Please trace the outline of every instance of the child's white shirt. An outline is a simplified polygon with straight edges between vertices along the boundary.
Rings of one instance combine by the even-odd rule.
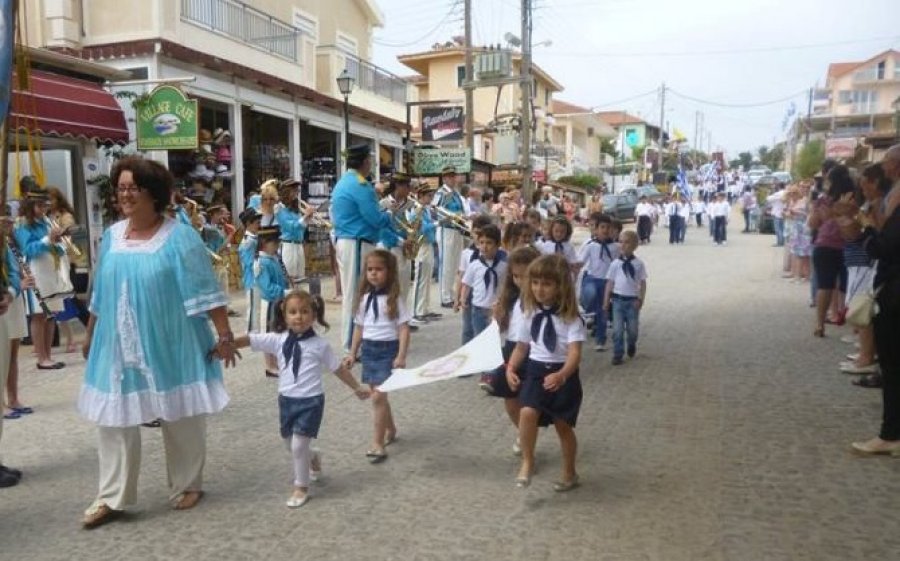
[[[408,323],[412,318],[403,299],[398,296],[397,301],[398,316],[395,320],[389,317],[387,300],[388,296],[384,294],[375,296],[379,314],[376,320],[373,306],[366,309],[369,293],[362,295],[354,320],[356,326],[361,326],[363,339],[378,341],[391,341],[399,339],[399,328],[401,324]]]
[[[530,346],[529,360],[547,363],[565,363],[568,353],[568,344],[585,341],[587,332],[584,321],[579,316],[570,322],[565,322],[556,314],[551,316],[557,337],[556,349],[547,349],[543,342],[543,335],[547,325],[546,321],[542,322],[537,340],[532,339],[531,332],[531,327],[536,311],[523,312],[522,319],[518,327],[518,342],[527,342]]]
[[[642,216],[652,217],[655,213],[655,208],[652,204],[648,203],[638,203],[635,210],[635,215],[639,217]]]
[[[299,342],[301,350],[301,359],[298,374],[295,381],[290,363],[284,357],[283,346],[290,332],[286,331],[281,333],[249,333],[250,346],[253,351],[268,353],[277,356],[279,379],[278,393],[287,397],[298,398],[306,398],[320,395],[324,393],[322,378],[322,371],[334,372],[340,368],[340,359],[333,351],[329,343],[324,339],[317,335]]]
[[[579,263],[578,257],[573,246],[570,241],[561,242],[562,248],[562,253],[561,253],[569,264]],[[556,254],[556,246],[557,242],[548,239],[541,242],[536,243],[535,247],[543,254],[548,255]]]
[[[512,310],[510,311],[509,324],[508,328],[505,334],[502,334],[507,341],[518,342],[519,340],[520,327],[523,320],[524,311],[521,298],[518,298],[515,303]]]
[[[468,265],[472,260],[473,255],[476,252],[480,252],[478,249],[472,246],[468,246],[462,250],[458,270],[459,274],[464,274]]]
[[[610,251],[605,251],[603,245],[599,240],[591,239],[586,242],[582,247],[579,255],[580,261],[584,263],[583,272],[591,277],[605,279],[609,266],[620,255],[620,244],[612,241],[606,243],[606,248]]]
[[[646,268],[642,260],[636,257],[631,262],[635,271],[634,279],[625,273],[622,267],[624,263],[621,257],[615,260],[611,265],[606,278],[614,283],[613,294],[629,297],[635,297],[640,296],[640,283],[648,278]]]
[[[508,265],[505,259],[498,253],[491,262],[487,262],[480,258],[468,263],[461,283],[470,287],[472,294],[472,305],[481,308],[490,308],[496,303],[500,290],[499,286],[504,280]],[[485,274],[489,269],[489,265],[493,266],[496,276],[490,274],[490,288],[485,285]]]

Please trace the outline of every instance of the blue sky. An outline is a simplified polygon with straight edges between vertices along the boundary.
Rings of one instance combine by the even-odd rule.
[[[801,113],[806,110],[806,89],[823,81],[829,62],[864,60],[888,48],[900,49],[900,0],[756,0],[749,2],[730,0],[535,0],[534,43],[552,39],[553,45],[535,49],[535,61],[566,87],[558,98],[588,107],[628,110],[655,124],[660,120],[659,87],[663,81],[670,90],[666,100],[666,120],[693,140],[697,110],[704,113],[705,129],[711,133],[713,147],[724,148],[732,158],[738,152],[783,139],[782,123],[792,101]],[[404,76],[412,72],[395,60],[398,54],[427,50],[434,43],[462,33],[462,0],[377,0],[386,18],[385,27],[376,31],[374,62]],[[520,33],[519,0],[472,0],[475,14],[473,27],[475,44],[500,43],[505,32]],[[779,102],[747,108],[723,107],[715,104],[759,104],[775,100]]]

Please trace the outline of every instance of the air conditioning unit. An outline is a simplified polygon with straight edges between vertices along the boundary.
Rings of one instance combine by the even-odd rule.
[[[489,50],[478,54],[475,59],[474,69],[476,78],[478,80],[498,78],[502,78],[510,76],[512,71],[511,52],[504,50]]]

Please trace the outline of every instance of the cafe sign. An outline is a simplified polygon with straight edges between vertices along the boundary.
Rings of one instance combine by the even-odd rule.
[[[439,175],[444,168],[448,166],[452,166],[456,168],[457,173],[469,173],[471,170],[471,149],[466,148],[444,149],[426,149],[417,149],[413,151],[413,167],[415,175]]]
[[[456,142],[463,139],[464,125],[464,119],[463,108],[459,106],[451,106],[449,107],[423,107],[421,111],[422,117],[421,122],[422,142]]]
[[[147,98],[141,100],[136,103],[137,125],[137,149],[142,150],[167,150],[196,149],[198,145],[198,102],[187,98],[180,89],[169,85],[161,85],[154,89]]]

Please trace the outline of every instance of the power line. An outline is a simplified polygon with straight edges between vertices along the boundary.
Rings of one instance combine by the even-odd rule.
[[[794,99],[800,95],[807,93],[807,89],[802,90],[785,97],[770,101],[749,103],[725,103],[706,100],[683,94],[671,88],[667,88],[667,90],[678,97],[706,105],[729,108],[748,108],[759,107],[781,103]]]
[[[794,45],[771,47],[755,47],[736,49],[728,49],[697,51],[684,51],[676,52],[670,51],[648,52],[604,52],[600,51],[584,52],[559,52],[549,53],[553,56],[578,57],[621,57],[625,58],[636,57],[679,57],[738,54],[761,52],[773,52],[789,50],[796,50],[865,43],[888,40],[895,42],[900,40],[900,35],[893,35],[863,39],[840,41],[824,43]]]
[[[652,94],[656,94],[659,92],[659,88],[655,88],[646,92],[625,98],[618,100],[598,105],[592,106],[591,109],[594,110],[604,107],[607,107],[624,103],[645,97]]]
[[[427,39],[435,33],[447,23],[454,14],[460,3],[460,0],[453,0],[453,1],[448,11],[435,27],[431,29],[426,33],[413,41],[400,43],[392,43],[376,39],[372,39],[374,43],[382,46],[394,48],[408,47],[418,44]]]

